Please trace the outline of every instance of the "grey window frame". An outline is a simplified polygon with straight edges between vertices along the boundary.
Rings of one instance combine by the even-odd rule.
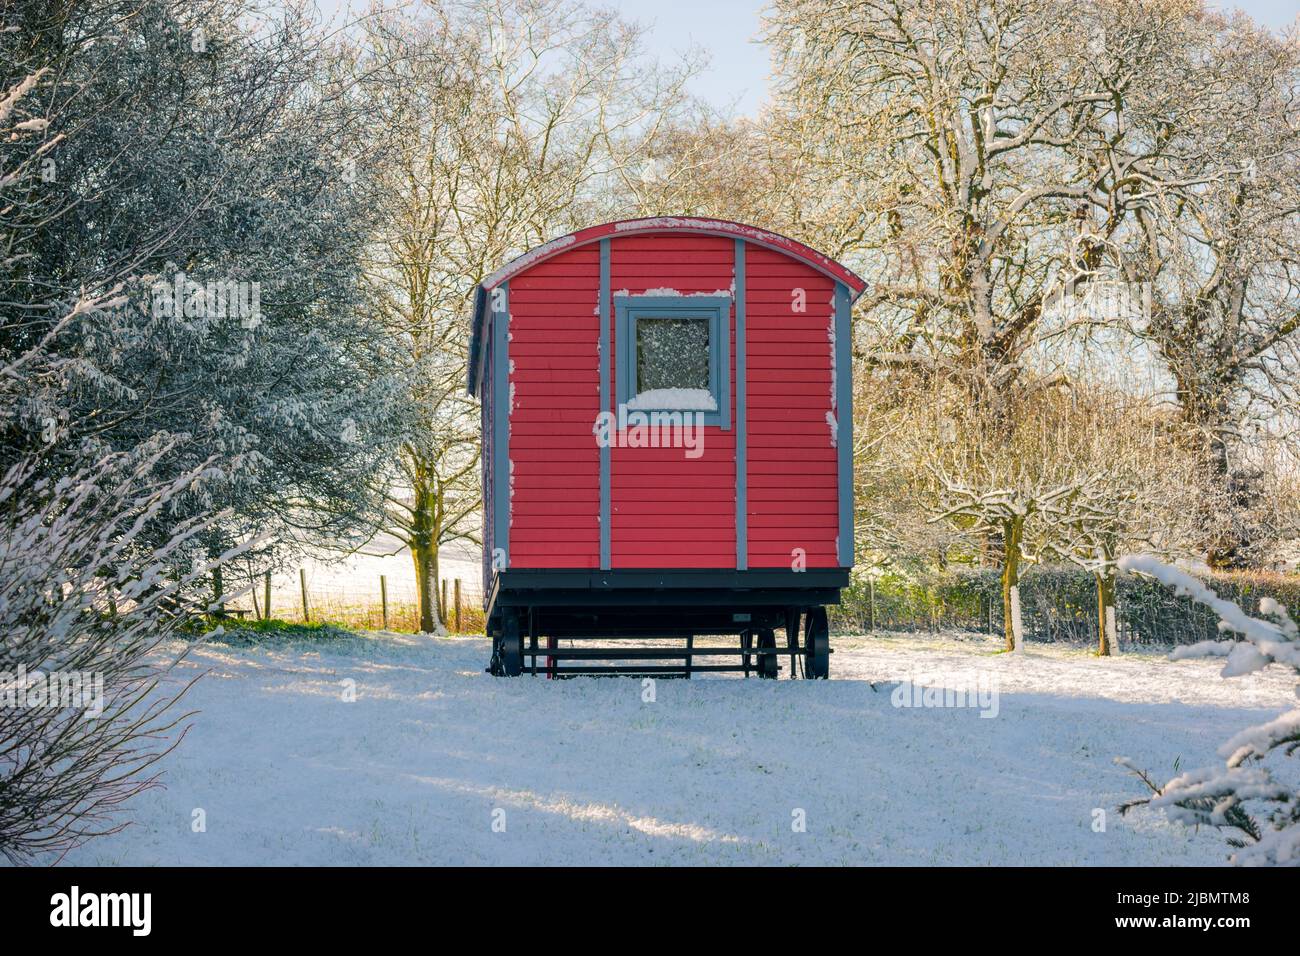
[[[619,295],[614,297],[617,341],[617,403],[624,406],[635,397],[634,384],[637,380],[637,320],[642,319],[689,319],[709,322],[709,375],[710,389],[718,410],[702,412],[704,424],[718,426],[725,430],[731,429],[730,374],[731,315],[732,298],[728,296],[681,296]],[[663,408],[659,409],[636,409],[647,412],[679,412],[699,410]]]

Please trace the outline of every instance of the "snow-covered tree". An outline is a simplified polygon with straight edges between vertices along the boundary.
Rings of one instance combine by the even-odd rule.
[[[155,763],[183,737],[186,716],[175,707],[189,685],[167,690],[159,686],[185,651],[162,648],[191,611],[205,610],[193,597],[196,583],[235,551],[192,566],[183,555],[210,525],[210,515],[175,522],[168,512],[202,472],[158,477],[158,465],[170,448],[162,441],[129,454],[113,453],[55,481],[33,478],[33,459],[14,465],[0,479],[0,788],[0,855],[17,864],[48,853],[57,857],[90,838],[117,831],[125,825],[116,813],[125,800],[156,784]],[[165,538],[142,545],[147,529],[166,527]]]
[[[1068,521],[1084,481],[1077,480],[1054,484],[1040,476],[1030,476],[1027,471],[1007,476],[1008,482],[984,488],[970,484],[973,474],[957,479],[936,467],[935,474],[940,500],[937,518],[956,523],[975,536],[998,536],[1001,547],[1001,580],[1006,650],[1024,651],[1024,636],[1021,616],[1020,583],[1023,566],[1042,560],[1044,543],[1041,539],[1050,536],[1052,528]]]
[[[330,82],[332,53],[299,14],[238,0],[97,0],[77,5],[20,4],[19,28],[0,39],[18,62],[46,71],[23,101],[45,125],[0,149],[29,171],[15,187],[45,211],[22,259],[0,278],[7,309],[0,347],[15,354],[44,339],[64,374],[56,380],[27,376],[7,440],[11,451],[39,439],[44,474],[72,473],[86,457],[130,450],[160,431],[176,438],[157,467],[187,474],[214,455],[217,464],[172,504],[178,516],[225,508],[229,516],[194,546],[210,556],[253,534],[290,544],[354,530],[370,499],[366,479],[382,458],[390,384],[381,373],[387,341],[361,305],[360,266],[371,206],[364,166],[352,167],[344,133],[360,119]],[[48,338],[79,291],[118,285],[125,299]]]
[[[81,335],[100,315],[124,304],[123,279],[88,289],[64,290],[52,282],[43,287],[50,300],[26,312],[13,300],[5,302],[0,334],[0,446],[4,451],[0,483],[0,857],[22,863],[44,854],[60,855],[89,838],[121,828],[115,812],[125,800],[156,782],[151,767],[178,741],[183,717],[174,711],[178,693],[156,693],[166,672],[153,655],[194,605],[193,583],[221,561],[191,565],[183,556],[213,520],[207,513],[177,520],[171,509],[213,463],[179,474],[158,466],[173,450],[172,440],[158,436],[128,451],[84,458],[57,478],[46,477],[46,455],[59,420],[46,420],[44,434],[30,435],[24,417],[35,398],[65,394],[85,370],[58,348],[66,338]],[[43,161],[52,153],[38,94],[49,73],[29,60],[25,72],[0,87],[0,236],[6,275],[33,276],[42,226],[58,206],[37,188]],[[32,331],[25,326],[28,314],[48,321]]]
[[[1084,419],[1064,453],[1088,465],[1089,473],[1070,504],[1069,515],[1056,527],[1048,549],[1055,560],[1076,564],[1090,572],[1096,585],[1098,625],[1097,653],[1104,657],[1117,650],[1117,556],[1139,549],[1174,559],[1203,559],[1197,548],[1201,527],[1196,508],[1207,496],[1192,454],[1168,410],[1152,406],[1149,402],[1094,385],[1073,403],[1073,414]]]
[[[1195,21],[1189,43],[1169,48],[1164,66],[1168,86],[1158,101],[1133,111],[1134,138],[1122,160],[1132,180],[1141,184],[1141,198],[1133,201],[1133,221],[1116,250],[1125,278],[1150,288],[1151,314],[1137,331],[1155,350],[1171,380],[1182,419],[1196,437],[1206,481],[1227,493],[1200,508],[1211,565],[1227,567],[1251,562],[1273,544],[1267,523],[1261,521],[1262,477],[1249,466],[1252,425],[1291,422],[1300,406],[1300,135],[1300,46],[1242,17],[1204,16]],[[1283,425],[1288,440],[1294,439],[1294,426]],[[1139,147],[1159,142],[1159,150]]]
[[[1219,747],[1222,765],[1186,771],[1161,786],[1126,757],[1116,762],[1130,769],[1152,790],[1153,796],[1124,804],[1121,812],[1142,804],[1165,810],[1170,819],[1190,825],[1207,825],[1230,831],[1229,844],[1236,849],[1230,860],[1237,865],[1300,866],[1300,787],[1293,765],[1286,776],[1286,768],[1269,760],[1274,756],[1293,757],[1300,748],[1300,707],[1296,707],[1269,721],[1237,732]],[[1151,576],[1182,595],[1213,610],[1220,618],[1220,629],[1235,638],[1178,647],[1171,659],[1224,658],[1224,679],[1253,673],[1278,664],[1300,676],[1300,631],[1286,607],[1268,597],[1261,601],[1259,618],[1249,615],[1233,602],[1219,597],[1195,576],[1148,555],[1126,555],[1117,562],[1122,571]]]
[[[1063,527],[1075,516],[1074,504],[1093,477],[1096,463],[1072,455],[1082,424],[1067,395],[1048,391],[1053,400],[1045,403],[1039,398],[1016,407],[1008,417],[953,402],[938,406],[914,433],[915,465],[929,477],[923,500],[929,522],[951,525],[967,536],[976,550],[990,553],[1000,565],[1006,650],[1022,650],[1023,633],[1020,619],[1020,581],[1023,568],[1053,554]]]
[[[911,453],[929,479],[920,498],[932,522],[956,527],[986,558],[993,557],[1001,567],[1007,650],[1018,646],[1018,589],[1023,566],[1036,563],[1074,563],[1089,570],[1097,580],[1100,654],[1114,648],[1114,558],[1127,549],[1141,547],[1176,557],[1195,557],[1191,543],[1199,530],[1193,506],[1201,492],[1190,457],[1181,446],[1170,415],[1103,384],[1079,378],[1071,390],[1060,387],[1040,390],[1022,404],[1012,404],[1009,420],[990,423],[969,408],[935,403],[934,412],[917,414]]]
[[[1181,5],[1160,0],[1079,4],[1061,0],[934,0],[922,4],[896,0],[777,0],[768,15],[767,39],[772,48],[778,100],[773,130],[798,149],[794,160],[816,219],[827,224],[819,248],[861,265],[870,289],[856,311],[872,323],[875,341],[873,362],[917,366],[962,383],[973,397],[995,409],[1009,394],[1039,385],[1023,361],[1047,304],[1059,287],[1089,282],[1105,242],[1126,220],[1126,205],[1114,203],[1100,219],[1089,214],[1099,185],[1111,174],[1107,148],[1126,97],[1148,67],[1160,63],[1168,29],[1183,13]],[[1080,216],[1089,213],[1085,239]]]
[[[249,546],[252,532],[339,529],[355,523],[382,422],[382,387],[374,386],[377,338],[357,305],[365,196],[353,197],[337,163],[341,114],[322,82],[322,49],[292,12],[275,28],[258,25],[246,3],[91,0],[81,4],[5,4],[0,39],[0,844],[0,854],[20,862],[120,827],[114,811],[154,780],[150,768],[177,738],[176,694],[158,687],[167,670],[161,644],[184,622],[215,607],[196,595],[198,583]]]

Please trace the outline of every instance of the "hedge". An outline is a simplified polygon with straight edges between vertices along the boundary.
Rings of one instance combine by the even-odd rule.
[[[1001,634],[1003,617],[999,571],[995,569],[975,570],[963,569],[915,576],[885,573],[873,581],[856,575],[853,584],[842,592],[842,605],[832,610],[833,626],[839,633],[858,633],[873,630],[921,631],[962,630]],[[1031,567],[1020,582],[1022,618],[1027,641],[1094,644],[1098,630],[1094,577],[1080,569]],[[1115,605],[1120,644],[1180,644],[1220,638],[1215,614],[1149,579],[1120,577]],[[1300,576],[1269,573],[1236,572],[1211,574],[1205,581],[1221,596],[1234,601],[1251,613],[1258,611],[1260,598],[1271,597],[1292,609],[1300,609]]]

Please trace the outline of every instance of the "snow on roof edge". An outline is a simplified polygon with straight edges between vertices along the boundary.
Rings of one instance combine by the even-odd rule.
[[[867,283],[851,269],[797,240],[763,229],[728,220],[703,217],[667,216],[624,220],[590,226],[541,244],[513,259],[478,283],[480,293],[490,291],[512,276],[568,248],[624,233],[682,230],[704,233],[730,235],[766,246],[803,260],[849,288],[853,302],[866,291]],[[487,343],[482,342],[485,297],[478,297],[472,322],[470,367],[467,371],[467,389],[473,396],[478,390],[477,376],[481,370]]]
[[[846,266],[799,241],[764,229],[728,220],[701,217],[665,216],[623,220],[590,226],[546,242],[520,255],[486,277],[479,285],[490,290],[516,273],[571,246],[588,243],[622,233],[683,230],[730,235],[769,246],[806,261],[849,285],[855,299],[866,289],[866,282]]]

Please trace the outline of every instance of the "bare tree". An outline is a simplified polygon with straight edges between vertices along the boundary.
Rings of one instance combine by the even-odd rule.
[[[1274,438],[1287,436],[1300,402],[1300,154],[1300,49],[1293,38],[1279,38],[1243,17],[1200,16],[1183,48],[1172,47],[1163,68],[1166,87],[1177,99],[1134,110],[1131,149],[1144,142],[1163,144],[1158,151],[1124,152],[1121,160],[1141,187],[1141,196],[1130,203],[1134,220],[1116,249],[1121,270],[1129,281],[1148,285],[1152,314],[1137,332],[1154,347],[1170,377],[1182,418],[1196,438],[1207,483],[1227,492],[1219,512],[1208,502],[1201,509],[1211,564],[1224,567],[1248,562],[1269,545],[1267,533],[1251,519],[1264,477],[1244,462],[1252,424],[1265,421]]]
[[[1105,147],[1127,94],[1146,66],[1162,56],[1163,32],[1178,17],[1174,4],[1115,1],[1082,5],[1051,0],[933,0],[920,4],[895,0],[778,0],[768,22],[780,97],[780,135],[799,145],[798,166],[825,228],[821,248],[864,265],[872,289],[859,304],[858,315],[870,319],[877,345],[872,361],[920,366],[955,379],[995,412],[1011,391],[1050,382],[1051,378],[1022,379],[1022,360],[1053,289],[1086,281],[1105,241],[1125,221],[1125,207],[1116,203],[1098,220],[1089,212],[1112,172]],[[1080,214],[1089,214],[1087,242],[1079,255]]]
[[[394,14],[370,19],[357,65],[362,95],[388,155],[378,164],[387,204],[367,262],[367,282],[376,312],[402,355],[408,410],[400,451],[379,489],[385,504],[374,525],[412,550],[423,631],[433,631],[445,617],[438,584],[440,548],[459,539],[479,543],[478,404],[463,392],[473,288],[508,258],[548,239],[608,215],[622,173],[640,164],[666,115],[679,104],[685,75],[643,63],[640,34],[613,14],[563,0],[480,0],[470,4],[434,5],[420,18]]]
[[[929,478],[924,504],[931,523],[950,524],[968,536],[977,553],[987,550],[992,539],[998,542],[1006,650],[1021,650],[1023,637],[1020,618],[1020,583],[1023,566],[1048,556],[1059,528],[1072,514],[1073,503],[1090,477],[1084,471],[1089,463],[1073,461],[1061,453],[1076,423],[1067,413],[1049,418],[1041,414],[1042,403],[1029,403],[993,417],[985,408],[951,401],[937,409],[914,434],[914,461]],[[1067,400],[1052,404],[1053,411],[1067,410]]]
[[[1020,647],[1019,586],[1024,565],[1045,562],[1073,562],[1093,572],[1097,584],[1099,619],[1099,653],[1110,653],[1113,646],[1115,556],[1131,546],[1189,558],[1188,541],[1194,537],[1196,524],[1190,505],[1201,491],[1168,413],[1094,383],[1080,383],[1075,389],[1044,388],[1022,405],[1013,405],[1009,421],[989,423],[981,414],[950,405],[928,418],[913,439],[917,465],[931,478],[924,501],[932,522],[956,525],[978,549],[987,548],[989,535],[996,536],[1002,579],[1004,626],[1008,650]]]
[[[1096,586],[1098,625],[1097,654],[1107,657],[1118,649],[1116,605],[1118,555],[1139,550],[1173,559],[1200,559],[1197,546],[1201,531],[1197,508],[1214,489],[1206,489],[1176,420],[1169,411],[1137,398],[1094,386],[1075,410],[1085,419],[1085,426],[1076,430],[1070,448],[1062,451],[1094,468],[1074,499],[1049,548],[1056,559],[1073,562],[1091,573]]]
[[[14,466],[0,478],[0,623],[4,636],[0,646],[0,855],[19,863],[41,854],[61,855],[89,839],[119,830],[125,825],[115,813],[126,800],[157,783],[156,762],[181,741],[187,716],[175,706],[190,684],[167,690],[160,686],[189,644],[168,653],[164,646],[188,616],[185,609],[204,610],[192,597],[199,581],[242,549],[233,549],[210,562],[186,563],[184,553],[219,515],[194,517],[177,524],[164,519],[198,472],[160,479],[153,472],[169,448],[162,441],[133,455],[113,454],[56,483],[32,485],[32,459]],[[144,530],[158,522],[171,528],[160,547],[140,548]]]

